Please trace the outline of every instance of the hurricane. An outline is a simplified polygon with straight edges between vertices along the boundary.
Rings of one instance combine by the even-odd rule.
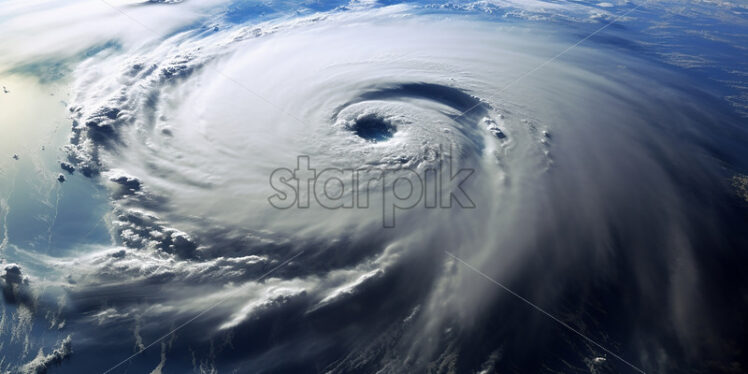
[[[575,1],[379,2],[91,1],[9,1],[0,12],[0,75],[3,130],[0,209],[3,306],[0,322],[0,370],[12,373],[313,373],[404,373],[583,372],[594,373],[739,372],[746,370],[748,229],[746,99],[748,8],[739,2],[585,2]]]

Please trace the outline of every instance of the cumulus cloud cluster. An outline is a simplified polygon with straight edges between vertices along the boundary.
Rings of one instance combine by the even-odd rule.
[[[40,349],[37,356],[31,361],[20,367],[20,373],[25,374],[46,374],[50,368],[61,363],[72,354],[72,339],[69,334],[66,338],[61,341],[57,347],[53,349],[50,353],[45,355],[42,349]]]
[[[17,264],[9,263],[11,264],[4,264],[4,273],[0,277],[0,284],[5,302],[15,304],[22,303],[27,305],[31,305],[32,299],[29,287],[29,278],[23,275],[21,267]]]

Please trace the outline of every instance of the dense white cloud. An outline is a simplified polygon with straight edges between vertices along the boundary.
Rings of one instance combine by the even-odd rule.
[[[349,8],[246,25],[213,25],[208,9],[220,2],[167,5],[111,3],[122,13],[101,2],[62,5],[53,12],[14,2],[0,16],[13,17],[0,28],[24,36],[0,42],[0,65],[70,57],[107,42],[109,47],[70,63],[73,85],[69,110],[74,126],[63,169],[84,174],[108,186],[112,201],[111,227],[117,245],[66,258],[40,259],[63,273],[69,319],[93,339],[127,328],[137,350],[145,347],[144,331],[152,337],[169,329],[162,321],[183,321],[201,315],[173,343],[205,348],[192,363],[214,355],[214,344],[254,339],[254,331],[268,338],[245,357],[229,357],[225,366],[257,371],[279,367],[278,357],[307,364],[320,352],[345,350],[343,357],[321,359],[333,372],[379,366],[391,372],[455,366],[473,328],[506,302],[496,288],[446,257],[445,249],[481,266],[493,278],[521,284],[523,291],[545,306],[565,302],[576,281],[622,282],[621,296],[646,304],[669,321],[661,332],[624,320],[621,326],[633,330],[623,344],[629,353],[663,348],[670,338],[687,347],[698,347],[704,335],[688,330],[711,312],[703,304],[696,247],[710,235],[693,231],[700,220],[718,220],[718,207],[692,199],[692,188],[713,186],[718,164],[700,151],[718,142],[721,132],[701,134],[700,126],[730,119],[708,111],[701,92],[691,90],[679,75],[639,57],[584,44],[548,65],[568,41],[532,24],[498,23],[479,18],[421,14],[422,10],[500,11],[523,19],[608,22],[621,3],[571,4],[536,1],[490,1],[432,6],[353,4]],[[411,209],[396,209],[396,227],[385,229],[388,190],[380,184],[343,185],[344,195],[371,192],[368,209],[326,209],[314,203],[308,208],[275,209],[267,200],[275,192],[267,183],[275,168],[294,169],[303,154],[318,168],[383,170],[392,178],[422,172],[448,156],[457,168],[471,169],[475,176],[463,186],[476,207],[470,209],[425,207],[427,197]],[[492,370],[504,355],[491,336],[484,339],[494,345],[475,355],[473,369]],[[46,367],[70,354],[70,338],[49,355],[40,354],[28,368]],[[20,269],[6,266],[4,286],[14,296],[22,285]],[[531,317],[507,313],[507,324],[538,322]],[[692,65],[702,61],[673,53],[670,61]],[[649,368],[656,360],[643,353],[637,359]],[[167,366],[165,344],[155,373]],[[592,352],[582,348],[573,354],[586,358]],[[446,183],[442,194],[461,186]],[[700,133],[699,143],[688,138],[691,133]],[[105,330],[82,328],[89,322]]]
[[[61,363],[65,359],[69,357],[72,353],[72,341],[71,336],[68,336],[61,341],[57,347],[53,349],[50,353],[45,355],[42,349],[40,349],[36,357],[31,361],[20,367],[19,372],[23,374],[46,374],[50,368]]]

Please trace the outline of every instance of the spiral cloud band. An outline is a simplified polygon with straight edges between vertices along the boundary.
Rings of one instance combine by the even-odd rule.
[[[59,28],[66,37],[79,37],[74,49],[61,42],[47,46],[58,56],[71,91],[66,106],[73,125],[69,143],[62,145],[63,167],[70,175],[106,186],[108,227],[114,244],[99,244],[61,255],[47,252],[36,263],[44,272],[5,263],[4,293],[15,309],[30,313],[18,333],[31,336],[30,350],[14,339],[21,360],[0,367],[23,372],[240,372],[537,372],[541,371],[628,372],[634,367],[649,373],[679,371],[693,367],[714,372],[747,360],[738,348],[745,342],[746,278],[740,271],[748,238],[743,230],[747,216],[729,181],[746,167],[744,101],[719,98],[658,53],[647,54],[637,35],[647,13],[667,12],[655,4],[512,1],[423,4],[343,3],[321,9],[285,10],[284,4],[235,2],[117,2],[104,1],[58,6],[79,21]],[[455,260],[456,256],[577,330],[567,330]],[[16,30],[54,23],[39,10],[23,8],[4,28]],[[2,44],[13,55],[49,63],[50,58],[18,45]],[[0,61],[18,73],[48,75],[7,56]],[[591,340],[630,362],[615,360]],[[711,5],[744,12],[738,4]],[[66,39],[44,30],[45,40]],[[31,328],[51,330],[35,338]]]

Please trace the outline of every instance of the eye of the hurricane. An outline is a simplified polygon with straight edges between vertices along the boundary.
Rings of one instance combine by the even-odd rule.
[[[375,142],[385,141],[392,138],[397,129],[391,122],[386,119],[376,115],[371,114],[359,117],[349,127],[356,135],[368,141]]]

